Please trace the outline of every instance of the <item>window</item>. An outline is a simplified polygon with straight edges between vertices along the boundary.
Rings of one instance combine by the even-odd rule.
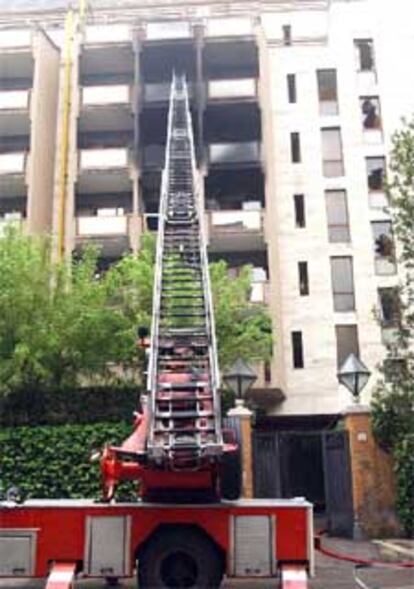
[[[368,185],[370,191],[382,191],[384,187],[385,167],[385,157],[367,157],[366,160],[367,177]]]
[[[396,271],[394,242],[392,232],[392,225],[390,221],[377,221],[371,223],[372,227],[375,262],[375,269],[377,274],[381,275],[394,274]]]
[[[356,66],[359,71],[374,71],[375,67],[373,41],[372,39],[364,39],[360,40],[354,40],[356,62]]]
[[[304,228],[306,225],[305,201],[304,195],[302,194],[295,194],[294,197],[295,222],[297,228]]]
[[[362,123],[364,130],[381,130],[380,102],[378,97],[360,97],[360,104]]]
[[[338,114],[337,84],[336,69],[317,70],[318,93],[319,99],[319,109],[321,115],[334,115]]]
[[[266,384],[269,384],[271,381],[272,376],[271,373],[271,364],[269,361],[265,361],[264,364],[264,380]]]
[[[298,262],[298,274],[299,288],[299,292],[301,296],[305,296],[309,295],[309,285],[308,266],[307,262]]]
[[[296,369],[304,368],[303,346],[302,337],[302,331],[295,331],[291,333],[292,345],[292,353],[293,367]]]
[[[300,136],[298,132],[294,132],[290,134],[291,148],[291,159],[293,163],[300,163],[301,161],[300,139]]]
[[[353,280],[353,262],[351,257],[331,257],[331,270],[332,284],[334,303],[334,310],[337,312],[347,312],[355,310],[354,281]]]
[[[341,133],[339,128],[326,128],[321,130],[322,140],[323,175],[326,177],[336,177],[344,175],[344,170],[342,152],[342,148]]]
[[[337,325],[335,328],[336,333],[337,355],[337,365],[339,369],[351,353],[355,354],[358,358],[359,354],[358,330],[356,325]]]
[[[329,191],[325,191],[325,195],[328,229],[328,236],[329,242],[334,243],[349,242],[350,240],[349,218],[348,217],[347,198],[345,190],[331,190]]]
[[[291,25],[284,25],[282,26],[283,38],[283,44],[287,46],[291,45],[292,41],[291,30]]]
[[[295,74],[288,74],[287,77],[288,99],[289,103],[296,103],[297,101],[296,86],[296,78]]]
[[[378,291],[379,306],[381,323],[382,327],[395,327],[399,326],[400,310],[398,292],[396,288],[390,287],[392,288],[379,288]]]

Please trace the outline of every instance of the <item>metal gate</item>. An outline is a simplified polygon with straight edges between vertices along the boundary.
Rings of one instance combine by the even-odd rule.
[[[254,474],[255,496],[265,498],[287,498],[297,496],[303,496],[313,502],[317,511],[323,511],[327,519],[328,530],[334,535],[352,536],[353,519],[352,488],[348,435],[346,431],[331,432],[327,431],[297,432],[299,431],[287,432],[253,432]]]

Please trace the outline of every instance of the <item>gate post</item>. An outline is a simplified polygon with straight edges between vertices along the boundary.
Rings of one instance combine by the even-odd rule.
[[[239,426],[241,449],[242,475],[242,496],[245,498],[253,498],[253,479],[252,456],[252,419],[253,413],[244,405],[244,401],[241,399],[236,399],[235,406],[228,411],[227,416],[233,419],[237,419]]]
[[[364,534],[369,536],[394,535],[399,532],[399,526],[395,511],[395,480],[393,470],[392,458],[379,447],[373,435],[370,407],[356,404],[347,408],[344,413],[345,428],[349,435],[352,478],[354,522],[354,539],[360,539]]]

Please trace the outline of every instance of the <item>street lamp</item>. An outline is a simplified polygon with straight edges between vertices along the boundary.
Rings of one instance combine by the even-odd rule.
[[[351,353],[346,359],[342,365],[337,375],[339,382],[345,386],[352,394],[355,403],[359,403],[360,399],[360,393],[366,385],[371,374],[367,367],[363,363],[355,354]]]
[[[238,358],[230,369],[229,372],[223,375],[223,379],[227,386],[236,393],[237,399],[241,401],[244,397],[246,393],[255,381],[256,381],[257,377],[256,373],[240,358]]]

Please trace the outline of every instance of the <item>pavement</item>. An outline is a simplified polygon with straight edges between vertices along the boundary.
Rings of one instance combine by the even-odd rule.
[[[374,567],[358,571],[359,583],[354,579],[354,564],[326,556],[316,551],[316,576],[310,581],[310,589],[414,589],[414,569]],[[402,555],[385,555],[383,547],[380,543],[332,538],[323,538],[323,545],[332,550],[359,558],[366,559],[386,559],[389,563]],[[274,589],[278,588],[278,582],[260,581],[233,581],[225,580],[222,585],[221,589]],[[31,580],[19,580],[7,581],[0,581],[0,589],[44,589],[44,582]],[[96,580],[86,580],[76,582],[76,589],[107,589],[106,584]],[[120,582],[119,589],[138,589],[134,580]],[[414,560],[414,541],[408,547]],[[397,540],[396,545],[407,547],[407,542]],[[402,560],[409,560],[410,554]],[[387,550],[391,550],[388,545]]]

